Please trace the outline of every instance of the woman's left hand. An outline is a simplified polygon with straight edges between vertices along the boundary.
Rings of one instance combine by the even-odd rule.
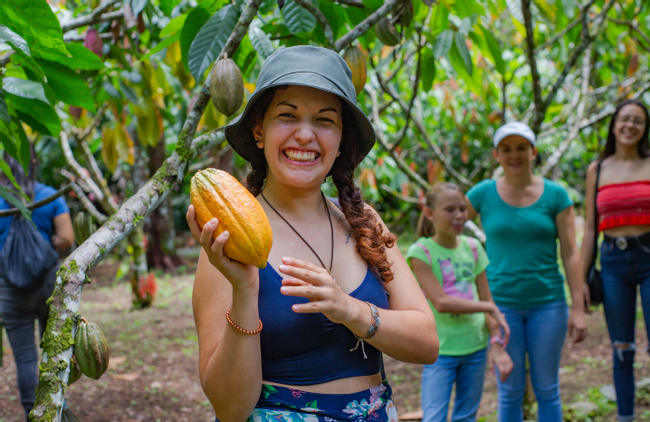
[[[323,268],[302,260],[288,257],[284,257],[278,269],[282,273],[288,276],[282,280],[281,293],[288,296],[303,297],[309,299],[308,303],[294,304],[292,310],[298,313],[322,313],[333,322],[339,323],[347,320],[350,307],[347,302],[352,299],[348,294],[344,293],[329,272]]]
[[[587,334],[587,326],[584,312],[580,311],[576,311],[572,310],[569,315],[568,328],[568,334],[572,339],[572,343],[577,343],[582,341],[586,338]]]

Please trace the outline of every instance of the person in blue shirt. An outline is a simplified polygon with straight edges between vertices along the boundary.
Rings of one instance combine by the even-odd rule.
[[[486,237],[486,251],[490,262],[486,271],[493,299],[505,316],[511,331],[511,337],[506,349],[515,366],[506,381],[498,380],[498,417],[500,422],[517,422],[523,420],[523,405],[526,377],[525,358],[528,354],[532,384],[538,404],[538,419],[544,422],[559,422],[563,421],[559,382],[559,368],[562,349],[567,331],[574,342],[582,341],[586,335],[586,323],[584,315],[584,277],[582,273],[580,254],[575,243],[574,207],[566,191],[558,184],[534,174],[533,169],[537,154],[535,133],[523,122],[510,122],[495,131],[493,155],[503,170],[503,175],[494,180],[485,180],[474,186],[467,194],[470,220],[479,214]],[[564,280],[559,269],[557,257],[557,239],[571,294],[571,309],[569,314],[564,291]]]
[[[35,326],[34,321],[38,320],[41,337],[46,327],[49,309],[46,303],[53,291],[58,265],[55,265],[46,276],[43,285],[33,290],[18,289],[0,274],[0,311],[17,367],[17,376],[21,402],[24,409],[27,421],[29,421],[29,413],[35,404],[35,392],[38,381],[38,352],[35,337]],[[32,211],[32,220],[39,232],[52,246],[57,251],[63,251],[72,245],[74,238],[70,213],[63,197],[59,198]],[[56,193],[56,189],[35,181],[36,163],[32,148],[32,157],[27,174],[19,163],[5,152],[4,158],[21,189],[30,198],[30,202],[40,201]],[[13,216],[0,218],[0,252],[4,247]],[[15,191],[15,187],[4,174],[0,172],[0,184],[6,189]],[[14,208],[11,204],[0,197],[0,210]]]
[[[433,314],[397,244],[375,210],[363,202],[361,192],[354,182],[354,170],[374,145],[376,132],[358,105],[349,67],[337,52],[316,46],[296,46],[277,50],[264,61],[254,92],[239,120],[225,128],[226,139],[236,152],[251,163],[252,169],[243,182],[266,211],[273,233],[273,244],[266,267],[261,269],[232,260],[222,251],[230,233],[224,231],[212,241],[218,222],[215,218],[200,228],[193,207],[189,205],[186,217],[194,237],[203,245],[194,281],[193,306],[199,342],[199,370],[202,386],[220,421],[351,421],[398,422],[389,383],[382,376],[382,352],[396,359],[416,363],[431,363],[437,359],[438,343]],[[321,189],[324,180],[330,176],[339,193],[337,198],[326,198]]]

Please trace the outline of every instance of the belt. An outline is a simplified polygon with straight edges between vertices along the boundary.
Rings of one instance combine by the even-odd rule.
[[[633,249],[642,246],[650,246],[650,232],[648,232],[638,236],[631,236],[625,237],[621,236],[617,237],[611,236],[604,234],[604,242],[610,243],[616,247],[621,250]]]

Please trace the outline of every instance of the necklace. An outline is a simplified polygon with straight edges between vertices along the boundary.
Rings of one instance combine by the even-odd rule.
[[[263,192],[260,192],[260,194],[268,206],[290,227],[300,239],[304,242],[313,253],[321,264],[323,268],[327,269],[320,257],[307,241],[300,234],[289,222],[286,218],[281,215],[280,212],[273,207],[264,196]],[[334,246],[333,229],[333,225],[330,212],[324,194],[321,192],[324,202],[327,213],[330,226],[331,238],[331,246],[330,265],[328,271],[331,273],[333,262]]]

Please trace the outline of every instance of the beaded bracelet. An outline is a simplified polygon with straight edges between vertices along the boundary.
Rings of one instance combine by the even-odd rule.
[[[361,345],[363,354],[365,359],[367,359],[367,356],[365,352],[364,341],[371,339],[375,336],[378,330],[380,323],[380,318],[378,310],[374,305],[366,301],[365,303],[369,306],[371,313],[371,317],[372,321],[370,326],[364,337],[360,337],[355,334],[356,339],[357,337],[357,342],[354,348],[350,349],[350,351],[355,351],[358,347],[360,343]]]
[[[230,318],[231,309],[230,309],[226,312],[225,316],[229,324],[235,329],[240,332],[244,334],[253,335],[260,333],[262,331],[263,325],[261,319],[259,321],[259,327],[255,330],[247,330],[240,327],[232,321],[231,316]]]

